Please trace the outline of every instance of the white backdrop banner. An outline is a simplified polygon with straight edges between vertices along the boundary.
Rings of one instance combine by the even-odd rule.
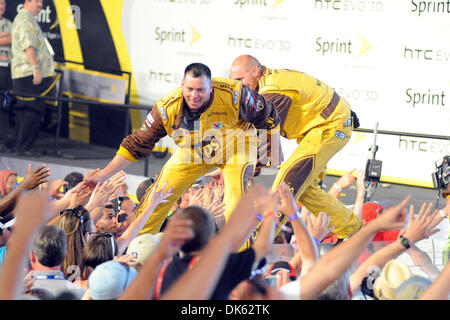
[[[338,93],[350,101],[353,109],[359,116],[362,128],[373,129],[378,121],[380,130],[446,136],[450,136],[450,43],[447,39],[450,28],[450,3],[446,1],[386,0],[189,0],[126,0],[122,12],[122,26],[130,56],[139,97],[141,103],[152,103],[180,85],[185,67],[191,62],[203,62],[211,68],[214,76],[227,78],[231,62],[239,55],[246,53],[254,55],[263,64],[270,67],[296,69],[310,74],[335,88]],[[383,161],[383,180],[408,184],[431,187],[431,173],[435,168],[434,163],[450,153],[450,141],[399,136],[378,135],[377,140],[379,147],[377,158]],[[329,162],[330,172],[341,172],[356,167],[364,167],[373,138],[371,134],[355,133],[350,143]],[[283,142],[284,152],[288,156],[293,144]]]

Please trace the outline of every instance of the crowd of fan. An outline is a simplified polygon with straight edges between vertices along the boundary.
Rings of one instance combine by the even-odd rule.
[[[365,224],[361,229],[342,242],[337,242],[325,212],[315,216],[295,200],[285,183],[276,191],[257,184],[250,186],[228,220],[224,220],[223,180],[218,179],[196,184],[184,193],[172,209],[158,234],[140,234],[141,230],[157,205],[165,201],[172,193],[163,185],[156,185],[153,179],[144,180],[134,193],[127,190],[125,172],[120,172],[105,182],[94,185],[85,181],[95,170],[84,175],[74,172],[61,179],[54,178],[45,164],[33,169],[30,164],[26,173],[19,174],[11,170],[0,170],[0,299],[83,299],[101,300],[124,299],[193,299],[238,300],[279,299],[324,300],[375,299],[379,300],[418,299],[447,300],[450,289],[450,268],[448,264],[440,271],[431,264],[427,265],[429,277],[416,275],[409,266],[397,258],[406,251],[416,261],[421,255],[416,243],[435,234],[447,219],[450,211],[450,200],[439,210],[434,210],[432,203],[424,203],[418,210],[408,205],[409,195],[398,205],[388,207],[372,202],[363,203],[365,190],[362,175],[351,170],[335,183],[339,186],[328,191],[338,198],[341,190],[356,184],[357,195],[353,207],[354,214],[362,218]],[[268,263],[268,257],[280,243],[290,250],[284,258]],[[135,217],[136,209],[149,187],[153,188],[143,213]],[[243,247],[257,226],[259,231],[250,248]],[[285,227],[279,224],[281,214],[290,217]],[[390,242],[374,251],[375,240]]]

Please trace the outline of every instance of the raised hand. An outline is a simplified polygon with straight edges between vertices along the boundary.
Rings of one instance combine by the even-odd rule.
[[[98,168],[91,171],[88,171],[85,176],[83,181],[85,181],[88,186],[92,189],[94,189],[96,184],[100,182],[104,182],[106,180],[102,175],[102,170],[101,170]]]
[[[403,228],[408,212],[405,208],[410,200],[411,197],[408,195],[401,203],[395,206],[391,207],[380,215],[379,215],[374,219],[369,222],[366,226],[375,227],[377,231],[385,231]]]
[[[212,189],[213,187],[214,199],[220,199],[222,200],[224,195],[224,191],[225,187],[223,183],[221,184],[217,184],[216,182],[212,181],[211,183]]]
[[[356,170],[356,168],[349,170],[345,175],[344,174],[341,178],[340,177],[336,183],[337,185],[343,189],[350,187],[355,182],[356,178],[354,175],[354,173]]]
[[[166,181],[164,185],[160,188],[159,189],[159,184],[155,184],[152,191],[149,196],[149,202],[148,200],[147,210],[154,210],[160,203],[164,203],[168,202],[167,198],[171,196],[174,188],[171,188],[167,190],[165,190],[167,187],[169,181]]]
[[[409,222],[404,235],[412,243],[425,239],[439,231],[439,229],[434,228],[444,219],[439,213],[436,209],[432,214],[433,204],[431,202],[427,204],[424,202],[415,218],[414,211],[414,206],[412,205],[410,206],[409,215]]]
[[[298,208],[297,204],[293,195],[288,186],[284,181],[279,187],[278,189],[280,196],[281,201],[280,206],[279,208],[283,215],[288,216],[289,216],[297,212]]]
[[[210,205],[205,208],[213,215],[215,219],[222,217],[224,215],[225,207],[225,203],[223,203],[221,199],[215,199]]]
[[[199,189],[191,188],[189,192],[189,199],[188,206],[203,206],[203,188],[197,188]]]
[[[140,263],[136,261],[134,256],[129,254],[126,254],[119,257],[115,256],[112,261],[116,261],[120,263],[124,263],[132,267],[136,268],[139,264]]]
[[[325,213],[321,211],[317,217],[312,214],[308,214],[306,217],[306,222],[308,229],[312,236],[321,241],[325,238],[325,236],[335,228],[335,226],[329,226],[330,220],[329,216]]]
[[[280,196],[278,190],[273,191],[269,189],[264,189],[264,192],[260,194],[260,196],[256,199],[254,203],[254,207],[255,211],[261,214],[266,213],[277,213],[280,201]]]
[[[28,164],[28,166],[27,171],[21,184],[22,184],[25,189],[33,189],[43,183],[46,183],[50,180],[46,179],[46,178],[50,176],[51,172],[49,167],[48,169],[45,164],[43,164],[33,171],[32,172],[32,168],[31,164]]]
[[[126,177],[126,173],[122,170],[117,173],[109,179],[113,185],[114,187],[115,194],[118,196],[121,196],[120,188],[125,184]]]
[[[162,237],[156,250],[155,251],[162,256],[163,259],[167,259],[173,256],[181,247],[185,242],[193,238],[194,234],[192,228],[193,224],[191,219],[180,219],[179,217],[181,213],[180,211],[170,217],[166,226],[163,233]]]
[[[108,180],[108,181],[102,183],[98,183],[95,187],[91,194],[88,202],[86,205],[86,209],[90,211],[91,210],[95,208],[104,206],[111,196],[115,191],[114,186],[112,182]]]
[[[208,183],[204,184],[203,191],[202,203],[203,207],[207,208],[211,205],[214,200],[214,194],[212,188],[213,188],[211,184],[206,184]]]
[[[74,189],[75,189],[72,195],[68,208],[75,208],[80,205],[84,207],[87,204],[92,193],[92,191],[88,185],[85,181],[81,181]]]
[[[212,179],[213,184],[218,185],[223,185],[224,183],[224,177],[222,171],[219,169],[217,169],[213,171],[204,175],[204,177],[211,177]]]

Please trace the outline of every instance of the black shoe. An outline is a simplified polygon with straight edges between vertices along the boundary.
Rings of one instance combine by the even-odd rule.
[[[28,157],[40,157],[42,156],[42,152],[37,151],[25,150],[26,151],[22,151],[18,153],[19,156]]]

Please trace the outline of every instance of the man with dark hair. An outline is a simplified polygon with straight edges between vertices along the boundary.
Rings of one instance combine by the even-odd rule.
[[[183,274],[194,266],[197,261],[197,257],[200,253],[208,244],[215,233],[215,222],[211,213],[201,207],[195,206],[191,206],[184,209],[178,218],[183,219],[190,219],[192,222],[192,230],[195,236],[183,244],[180,251],[180,257],[175,256],[172,261],[162,267],[159,275],[160,283],[156,285],[154,298],[158,298],[172,286]],[[228,299],[230,292],[242,281],[249,278],[251,274],[252,268],[255,262],[259,262],[269,251],[272,243],[270,228],[266,228],[267,232],[261,232],[260,236],[251,247],[238,253],[234,253],[230,254],[225,267],[221,274],[217,286],[211,295],[210,299],[215,300],[224,300]]]
[[[174,188],[167,202],[159,204],[146,223],[141,233],[158,233],[170,209],[184,191],[194,184],[197,179],[217,167],[223,170],[225,183],[224,200],[226,204],[225,219],[227,219],[250,182],[253,175],[257,159],[258,129],[278,131],[279,125],[279,117],[272,103],[238,81],[220,78],[211,79],[211,71],[205,64],[194,63],[187,66],[181,86],[158,101],[146,118],[141,129],[134,132],[124,139],[115,157],[105,168],[86,180],[95,183],[105,180],[134,162],[150,155],[156,143],[167,135],[171,136],[179,147],[164,166],[155,183],[161,185],[168,181],[167,188]],[[151,186],[136,211],[136,217],[141,214],[146,206]]]
[[[83,181],[84,177],[83,174],[82,174],[78,172],[71,172],[65,176],[64,181],[66,181],[69,183],[65,186],[64,187],[66,191],[67,191],[73,188]]]
[[[31,289],[41,288],[47,290],[55,296],[58,296],[63,293],[68,291],[74,294],[80,300],[86,291],[80,287],[75,285],[70,281],[65,279],[63,272],[61,270],[61,266],[67,253],[67,241],[65,232],[61,229],[54,226],[44,225],[39,229],[30,253],[30,265],[33,272],[31,277],[36,278]]]

